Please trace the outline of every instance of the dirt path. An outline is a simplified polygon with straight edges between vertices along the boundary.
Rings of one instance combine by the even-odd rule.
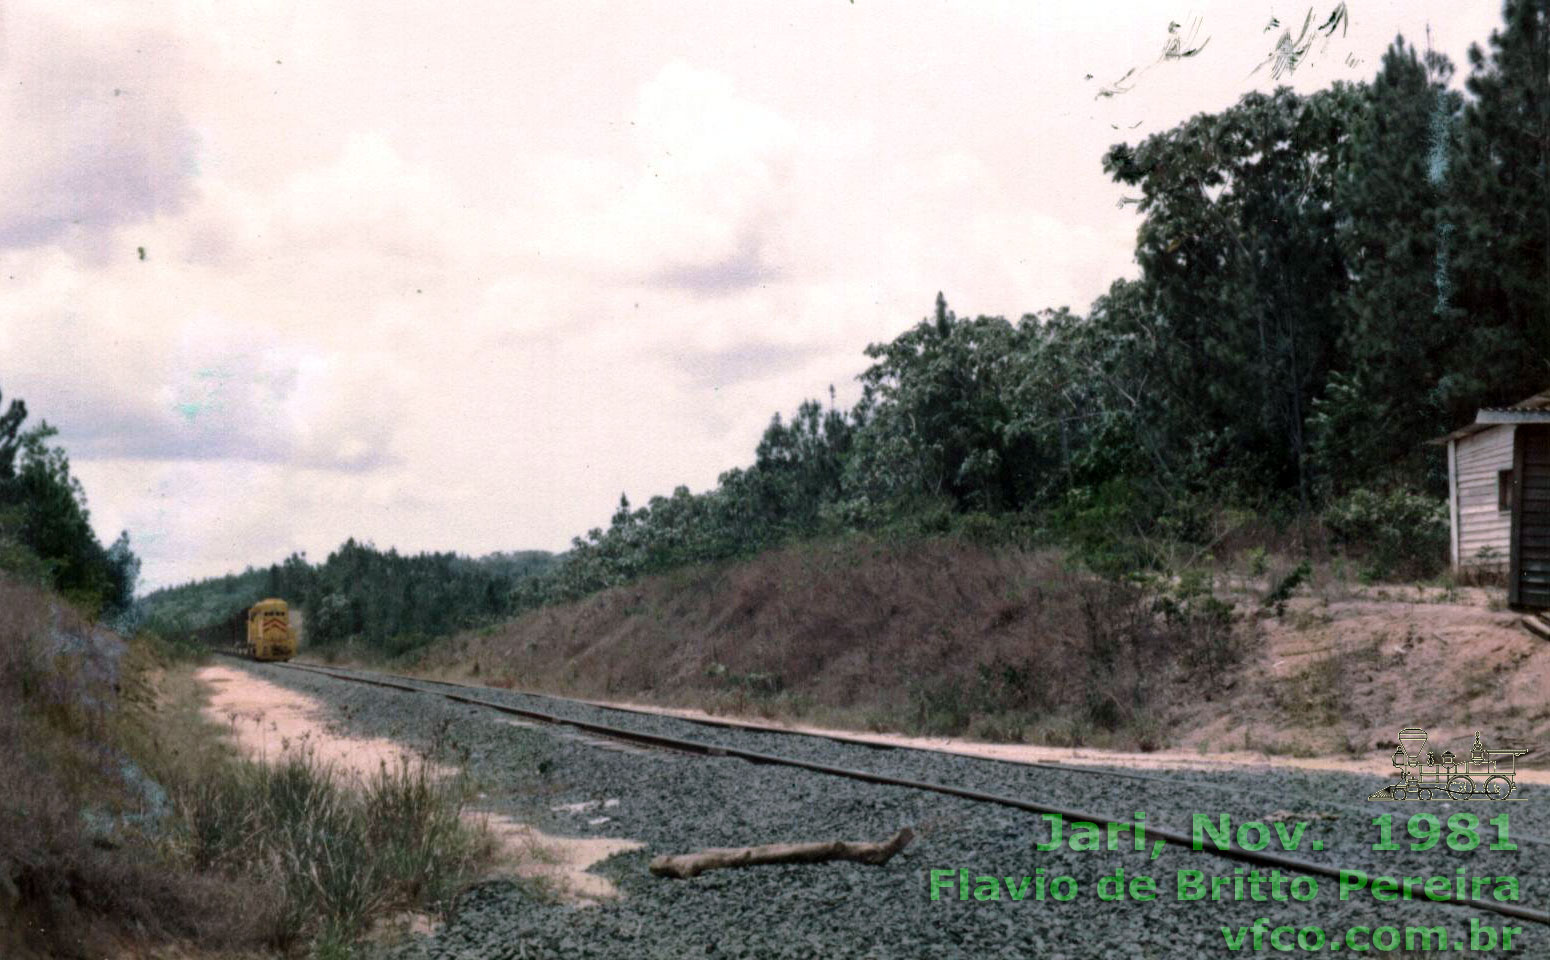
[[[205,712],[212,721],[228,724],[241,750],[252,758],[263,760],[279,757],[291,750],[311,752],[315,758],[349,775],[364,779],[384,766],[418,762],[416,755],[404,745],[382,738],[353,738],[329,732],[323,722],[324,708],[311,698],[263,680],[237,668],[214,665],[199,669],[195,676],[212,690]]]
[[[1155,770],[1300,769],[1390,777],[1394,773],[1387,761],[1388,753],[1375,754],[1378,763],[1341,757],[1297,757],[1275,756],[1249,751],[1239,751],[1204,754],[1198,751],[1166,750],[1146,753],[1019,744],[1001,744],[954,738],[914,737],[898,734],[863,732],[776,722],[758,723],[744,722],[699,710],[627,702],[589,701],[595,703],[691,719],[705,719],[757,729],[777,729],[826,736],[835,736],[884,745],[922,749],[974,757],[1024,763],[1058,763],[1084,766],[1108,766]],[[1550,784],[1550,770],[1518,770],[1517,779],[1525,783]]]
[[[229,724],[240,750],[263,762],[293,750],[306,752],[350,776],[363,779],[383,767],[403,763],[418,764],[426,761],[404,745],[388,739],[351,737],[330,730],[325,722],[326,708],[316,700],[236,668],[214,665],[200,668],[195,676],[212,691],[204,712],[214,722]],[[618,895],[610,880],[587,871],[591,866],[617,853],[640,848],[639,842],[614,838],[554,836],[497,814],[473,813],[469,816],[485,823],[504,850],[502,870],[519,876],[540,879],[558,895],[579,905],[591,905]],[[451,774],[449,769],[437,766],[437,775]]]

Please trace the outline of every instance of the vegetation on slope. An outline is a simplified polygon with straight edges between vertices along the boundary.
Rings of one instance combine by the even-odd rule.
[[[200,949],[344,956],[375,919],[407,909],[443,913],[457,890],[479,871],[491,849],[479,830],[460,818],[470,790],[461,778],[441,779],[423,763],[385,768],[362,784],[353,783],[308,753],[292,749],[268,764],[237,758],[224,728],[202,717],[203,693],[186,666],[168,665],[145,640],[130,643],[83,620],[51,593],[0,577],[0,753],[8,783],[0,796],[0,953],[7,957],[82,957],[158,955],[172,942]]]
[[[0,954],[7,956],[91,957],[130,955],[176,942],[204,950],[310,952],[316,956],[346,956],[374,919],[401,909],[444,911],[488,851],[486,840],[460,818],[468,790],[462,780],[441,780],[423,764],[383,770],[364,784],[350,784],[310,755],[291,752],[272,765],[238,759],[218,726],[201,718],[202,693],[185,666],[168,666],[165,648],[146,635],[129,643],[102,625],[107,617],[124,625],[139,565],[124,536],[104,550],[91,529],[84,493],[46,423],[23,432],[26,406],[15,399],[0,420],[0,707],[0,766],[8,777],[0,799]],[[449,555],[406,559],[389,555],[382,564],[390,573],[354,578],[355,589],[378,585],[394,573],[455,570],[455,577],[432,578],[505,601],[513,572],[542,558],[504,556],[467,568]],[[219,615],[225,603],[250,602],[242,592],[270,584],[232,577],[195,597],[205,605],[191,616]],[[414,583],[401,574],[403,607],[381,604],[388,615],[414,607]],[[469,603],[434,607],[454,611],[435,626],[444,630]],[[154,679],[174,688],[174,696],[157,696]]]
[[[6,771],[7,787],[0,795],[0,952],[12,955],[85,956],[117,955],[116,947],[130,930],[143,929],[148,936],[194,940],[216,946],[234,945],[255,938],[243,900],[250,893],[220,878],[177,875],[169,870],[153,822],[168,813],[168,799],[127,748],[132,737],[129,705],[147,696],[118,639],[90,626],[43,591],[0,577],[0,605],[7,613],[0,621],[0,763]]]
[[[858,535],[773,550],[739,563],[692,567],[601,592],[584,600],[534,611],[501,626],[463,634],[428,650],[416,666],[494,684],[561,690],[598,698],[639,698],[746,713],[779,714],[873,728],[1066,744],[1093,743],[1154,747],[1163,744],[1162,709],[1171,685],[1187,682],[1209,696],[1218,677],[1240,656],[1247,633],[1229,606],[1213,599],[1207,582],[1107,581],[1070,566],[1055,551],[977,544],[954,536],[893,541]]]
[[[129,609],[141,563],[130,549],[127,531],[105,549],[91,528],[84,489],[71,473],[67,454],[48,442],[57,432],[45,422],[23,431],[27,415],[26,403],[14,397],[0,419],[0,571],[57,589],[87,616],[117,616]]]
[[[1550,731],[1550,711],[1539,692],[1550,675],[1550,648],[1521,629],[1499,593],[1450,583],[1371,583],[1361,573],[1367,565],[1315,528],[1279,539],[1262,528],[1243,530],[1200,557],[1183,576],[1099,577],[1061,551],[947,536],[899,539],[857,535],[793,545],[738,562],[685,568],[528,613],[505,624],[459,635],[425,650],[408,666],[446,679],[788,720],[819,726],[1045,745],[1360,756],[1390,747],[1395,720],[1470,737],[1479,726],[1535,740]],[[1460,681],[1440,690],[1412,683],[1417,657]]]

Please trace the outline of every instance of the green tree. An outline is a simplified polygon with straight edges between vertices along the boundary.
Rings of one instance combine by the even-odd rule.
[[[852,440],[851,424],[845,415],[831,406],[826,410],[817,400],[807,400],[800,405],[795,415],[787,423],[776,413],[756,449],[753,471],[765,525],[776,527],[788,532],[805,532],[816,528],[823,505],[839,499],[842,493],[842,479]]]
[[[106,563],[108,588],[106,597],[108,609],[126,612],[132,606],[141,568],[141,560],[132,550],[128,531],[121,531],[117,539],[107,548],[104,558]]]
[[[13,478],[15,461],[22,444],[20,429],[27,416],[26,403],[14,397],[4,415],[0,415],[0,482],[4,482]],[[0,393],[1,400],[4,393]]]
[[[864,423],[856,439],[856,460],[852,469],[852,485],[874,498],[908,497],[943,498],[964,509],[998,510],[1018,507],[1036,481],[1029,437],[1012,429],[1015,418],[1009,403],[1021,378],[1019,365],[1035,326],[1031,319],[1015,326],[1001,317],[957,318],[939,292],[934,314],[888,343],[870,345],[865,352],[874,362],[860,377],[864,393],[858,416]]]
[[[1291,490],[1306,510],[1311,496],[1305,417],[1332,364],[1341,327],[1339,306],[1350,277],[1337,241],[1334,167],[1360,98],[1359,89],[1339,85],[1305,98],[1283,88],[1271,94],[1251,93],[1223,113],[1197,117],[1133,146],[1118,144],[1104,158],[1104,168],[1118,182],[1141,189],[1136,201],[1145,218],[1138,232],[1137,254],[1150,302],[1161,319],[1155,344],[1171,445],[1189,450],[1191,433],[1219,438],[1216,468],[1229,469],[1239,460],[1270,489]]]
[[[21,435],[19,465],[0,490],[0,496],[14,520],[19,541],[40,558],[54,586],[90,612],[116,614],[128,608],[139,564],[129,547],[127,534],[121,535],[112,552],[104,550],[91,528],[84,489],[72,474],[65,450],[48,443],[58,432],[45,422]]]
[[[1329,496],[1366,484],[1388,485],[1421,478],[1435,465],[1422,441],[1443,432],[1475,395],[1458,396],[1458,381],[1447,376],[1465,357],[1466,324],[1451,296],[1450,246],[1457,231],[1447,208],[1446,183],[1457,147],[1455,133],[1463,98],[1447,86],[1453,70],[1446,58],[1430,52],[1423,58],[1400,37],[1389,46],[1376,77],[1353,107],[1348,136],[1336,154],[1335,207],[1342,215],[1335,225],[1350,281],[1339,310],[1345,315],[1337,366],[1314,401],[1309,423],[1314,463]]]
[[[1543,387],[1550,373],[1550,162],[1550,0],[1506,0],[1503,28],[1491,34],[1488,51],[1475,44],[1470,51],[1471,74],[1465,84],[1470,96],[1464,112],[1462,161],[1452,167],[1454,202],[1449,214],[1462,224],[1454,258],[1459,303],[1472,329],[1467,365],[1455,375],[1462,379],[1460,392],[1472,401],[1512,402]]]

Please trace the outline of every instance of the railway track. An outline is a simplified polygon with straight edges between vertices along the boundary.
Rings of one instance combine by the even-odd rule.
[[[1069,820],[1130,827],[1132,819],[1042,801],[882,773],[562,716],[549,711],[525,708],[475,695],[474,691],[506,693],[500,689],[352,669],[342,670],[307,664],[272,664],[268,667],[319,675],[340,681],[435,697],[532,721],[569,727],[612,740],[693,755],[736,758],[755,764],[792,768],[859,782],[918,790],[1041,815],[1054,814]],[[1237,846],[1197,848],[1191,836],[1147,824],[1148,836],[1192,853],[1330,879],[1364,871],[1263,850],[1252,850]],[[545,694],[518,692],[521,696],[557,703],[678,721],[695,725],[817,739],[878,750],[902,750],[922,753],[941,752],[829,734],[820,734],[712,718],[683,718],[645,710]],[[1231,786],[1204,781],[1050,763],[1021,764],[1015,761],[974,757],[987,762],[1054,770],[1069,774],[1182,786],[1192,790],[1205,786],[1241,795],[1245,792]],[[1438,905],[1466,906],[1550,927],[1550,912],[1516,904],[1479,899],[1443,901]],[[1545,846],[1546,839],[1513,833],[1514,839]]]
[[[1236,796],[1259,796],[1271,801],[1276,798],[1274,794],[1246,790],[1240,786],[1195,778],[1157,775],[1118,770],[1108,767],[1008,759],[945,749],[889,743],[831,732],[820,733],[745,721],[681,715],[611,703],[514,689],[490,687],[444,680],[352,668],[355,674],[364,673],[390,683],[440,686],[463,690],[499,690],[533,698],[615,712],[655,718],[669,718],[683,723],[719,729],[735,730],[819,740],[883,751],[900,751],[963,757],[980,762],[1054,771],[1066,774],[1188,787],[1193,790],[1207,790],[1230,793]],[[341,679],[353,679],[351,673],[305,664],[291,665]],[[1550,847],[1550,838],[1514,831],[1514,841]],[[1363,815],[1371,812],[1365,807],[1343,803],[1324,803],[1323,806]]]
[[[1269,800],[1277,799],[1274,794],[1245,790],[1241,785],[1225,784],[1193,777],[1164,776],[1119,770],[1106,767],[989,757],[960,751],[889,743],[831,732],[819,733],[745,721],[706,717],[685,716],[618,704],[514,689],[499,688],[377,671],[367,671],[351,668],[354,673],[365,673],[389,683],[438,686],[467,691],[501,690],[536,699],[589,707],[594,709],[655,718],[667,717],[688,724],[718,729],[746,731],[782,736],[820,740],[881,751],[897,751],[965,757],[981,762],[1100,778],[1187,787],[1192,790],[1208,790],[1242,796],[1259,796]],[[1550,847],[1550,838],[1515,831],[1512,838],[1518,842]],[[1325,802],[1324,806],[1364,816],[1371,812],[1368,808],[1351,804]],[[351,671],[339,671],[308,664],[290,664],[338,678],[347,678]]]

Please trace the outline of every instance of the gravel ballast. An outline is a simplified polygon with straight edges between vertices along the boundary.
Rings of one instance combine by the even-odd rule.
[[[1118,851],[1034,850],[1049,826],[1033,813],[913,789],[869,784],[802,770],[672,752],[605,749],[562,727],[519,727],[494,710],[267,665],[247,665],[256,675],[309,694],[330,707],[329,721],[354,734],[388,737],[423,746],[438,738],[466,752],[469,770],[484,789],[483,805],[554,834],[629,838],[646,845],[593,868],[617,883],[621,896],[596,907],[552,903],[528,885],[500,880],[466,892],[446,928],[398,948],[402,960],[544,957],[1192,957],[1230,954],[1222,927],[1319,927],[1334,941],[1352,927],[1395,928],[1402,948],[1405,926],[1443,927],[1449,940],[1468,946],[1473,925],[1520,928],[1511,951],[1523,956],[1550,956],[1550,928],[1475,909],[1417,899],[1380,902],[1364,891],[1342,901],[1334,879],[1320,878],[1312,901],[1176,900],[1175,879],[1181,869],[1230,878],[1250,865],[1169,846],[1156,855],[1131,849],[1129,834]],[[1385,779],[1299,770],[1180,772],[1166,782],[1139,781],[917,751],[876,749],[817,738],[727,729],[482,688],[480,698],[581,720],[1032,800],[1123,818],[1143,811],[1147,826],[1189,832],[1192,814],[1308,825],[1291,856],[1394,877],[1445,877],[1450,890],[1457,876],[1516,876],[1522,907],[1548,908],[1540,878],[1550,874],[1550,845],[1520,843],[1517,851],[1410,850],[1405,820],[1415,813],[1471,813],[1483,820],[1509,811],[1514,834],[1550,834],[1541,788],[1519,785],[1520,803],[1364,803]],[[779,865],[717,871],[686,881],[654,878],[645,866],[652,856],[711,847],[828,840],[885,840],[903,825],[915,828],[917,841],[887,864]],[[1022,901],[972,899],[976,876],[1021,877],[1073,877],[1078,894],[1067,903],[1029,893]],[[1098,896],[1098,881],[1119,869],[1156,878],[1157,899],[1106,901]],[[968,870],[971,900],[960,900],[957,883],[931,898],[930,870]],[[1370,819],[1393,813],[1399,852],[1374,852],[1379,832]],[[556,813],[556,806],[612,798],[620,801],[602,812]]]

